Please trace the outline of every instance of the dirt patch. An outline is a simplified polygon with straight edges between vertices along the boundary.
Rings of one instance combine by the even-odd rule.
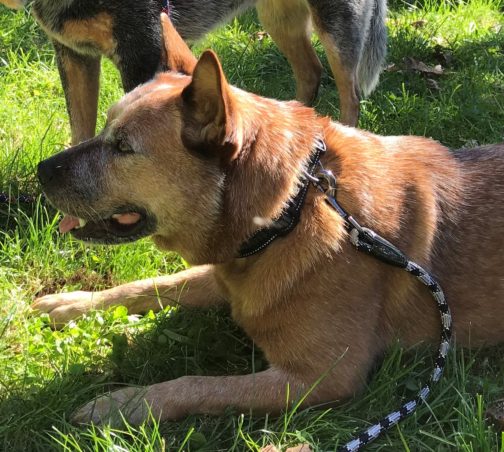
[[[95,291],[114,286],[114,279],[111,272],[108,271],[103,274],[98,273],[94,271],[78,270],[73,275],[66,277],[61,277],[49,278],[40,282],[40,289],[35,293],[35,297],[39,297],[50,294],[60,292],[67,286],[71,286],[73,290]]]

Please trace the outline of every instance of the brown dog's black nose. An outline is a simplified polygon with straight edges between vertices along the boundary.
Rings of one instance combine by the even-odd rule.
[[[70,196],[77,196],[81,200],[85,198],[90,198],[95,196],[97,188],[97,181],[104,165],[104,154],[109,156],[111,152],[107,146],[102,143],[102,138],[98,137],[58,153],[42,161],[38,164],[37,173],[41,186],[45,194],[48,198],[57,201],[63,194],[67,198]]]
[[[38,179],[42,186],[45,186],[52,182],[58,175],[58,173],[61,175],[63,169],[63,165],[56,165],[50,160],[52,159],[48,159],[43,161],[38,164],[37,173]]]

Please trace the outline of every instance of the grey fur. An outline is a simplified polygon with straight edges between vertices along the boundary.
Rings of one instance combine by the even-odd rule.
[[[356,69],[360,94],[367,95],[373,90],[377,83],[385,59],[387,36],[385,21],[387,8],[386,0],[308,0],[315,15],[314,19],[319,21],[319,26],[333,38],[335,46],[338,50],[343,65],[350,69]]]
[[[204,35],[219,25],[227,22],[240,13],[249,8],[254,6],[257,0],[170,0],[170,11],[173,22],[179,32],[184,39],[188,41],[195,41],[202,38]]]
[[[342,61],[348,68],[356,68],[360,93],[365,96],[369,95],[377,85],[380,73],[384,63],[386,52],[387,34],[385,24],[387,8],[386,0],[307,0],[315,20],[329,34],[333,37],[335,47],[339,50]],[[247,8],[255,5],[258,0],[172,0],[170,3],[173,11],[172,16],[174,23],[184,39],[191,41],[199,39],[216,26],[227,21]]]
[[[378,82],[380,73],[383,67],[386,55],[387,32],[385,25],[385,21],[387,9],[386,0],[374,0],[374,13],[371,17],[370,28],[367,35],[367,39],[365,43],[361,60],[358,69],[358,77],[360,89],[364,96],[369,95],[374,89]]]

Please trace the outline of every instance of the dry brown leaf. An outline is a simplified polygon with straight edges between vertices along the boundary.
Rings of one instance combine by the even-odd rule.
[[[428,65],[423,62],[411,57],[405,57],[404,62],[407,69],[415,71],[423,74],[430,75],[443,75],[444,71],[441,65],[437,65],[433,67]]]
[[[302,444],[291,448],[289,448],[285,451],[288,452],[312,452],[310,446],[307,444]]]
[[[300,445],[293,447],[287,449],[286,452],[313,452],[308,444],[300,444]],[[277,448],[273,445],[268,445],[260,450],[260,452],[279,452]]]
[[[427,20],[422,19],[411,23],[411,27],[412,26],[415,28],[420,28],[424,27],[427,23]]]
[[[261,448],[260,452],[279,452],[277,448],[273,445],[268,445],[268,446]]]
[[[388,64],[384,70],[384,71],[389,72],[397,72],[401,70],[399,66],[394,63],[390,63],[392,64]]]
[[[269,34],[265,31],[259,31],[255,33],[254,32],[254,36],[256,40],[260,41],[269,36]]]

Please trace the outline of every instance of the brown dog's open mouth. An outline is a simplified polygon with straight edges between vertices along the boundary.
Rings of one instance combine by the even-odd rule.
[[[134,241],[153,233],[155,229],[155,220],[143,210],[129,207],[118,209],[112,214],[99,219],[84,219],[74,216],[66,214],[60,223],[59,230],[62,234],[70,232],[76,238],[88,242],[108,244],[116,244]]]

